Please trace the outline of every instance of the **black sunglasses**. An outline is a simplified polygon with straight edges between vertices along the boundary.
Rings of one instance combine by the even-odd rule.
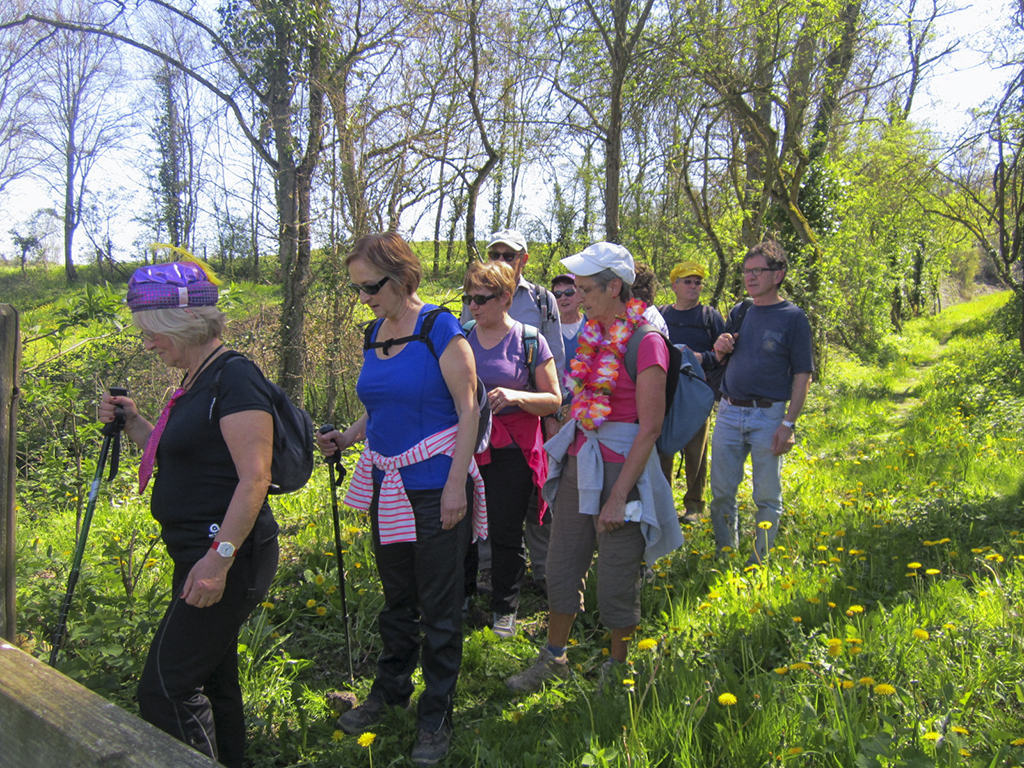
[[[359,294],[361,292],[371,296],[377,295],[389,279],[389,276],[385,275],[380,281],[374,284],[364,285],[349,283],[348,286],[354,293]]]
[[[495,261],[502,260],[510,264],[514,262],[519,256],[519,254],[515,252],[493,251],[489,251],[488,254],[490,260]]]
[[[475,303],[480,306],[482,306],[492,299],[496,298],[495,294],[487,295],[470,295],[466,294],[462,296],[462,303],[468,305],[471,303]]]
[[[562,291],[556,290],[552,292],[556,299],[561,298],[562,296],[573,297],[576,293],[576,288],[568,288]]]

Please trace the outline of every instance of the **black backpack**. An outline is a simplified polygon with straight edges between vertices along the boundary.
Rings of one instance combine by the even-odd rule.
[[[387,357],[392,346],[417,341],[425,343],[433,356],[439,361],[439,356],[430,338],[430,333],[437,318],[441,313],[453,314],[446,307],[437,307],[427,311],[421,324],[419,333],[395,339],[390,339],[383,342],[373,341],[376,331],[382,320],[369,321],[364,330],[363,350],[382,349]],[[481,380],[477,376],[476,389],[476,398],[480,413],[477,435],[477,443],[473,453],[480,453],[486,449],[490,441],[491,427],[491,412],[486,390]]]
[[[715,358],[715,365],[710,368],[705,368],[706,380],[714,392],[716,401],[721,399],[722,395],[721,389],[729,358],[719,362],[713,351],[709,354]],[[724,332],[738,335],[746,314],[753,302],[752,298],[746,298],[731,310],[729,320]]]
[[[309,480],[313,471],[315,455],[314,451],[315,439],[312,419],[306,411],[294,405],[281,387],[267,379],[257,365],[253,364],[263,380],[271,401],[274,427],[273,450],[269,494],[281,494],[294,492],[304,487]],[[210,409],[210,419],[219,419],[219,383],[224,368],[234,360],[247,358],[239,352],[229,351],[224,362],[216,372],[211,386],[212,398]]]

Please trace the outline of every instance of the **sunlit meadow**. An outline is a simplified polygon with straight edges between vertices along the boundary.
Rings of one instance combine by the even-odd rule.
[[[546,635],[540,595],[526,594],[517,638],[498,642],[484,625],[468,629],[449,766],[488,766],[1018,766],[1024,764],[1024,625],[1019,614],[1024,583],[1024,454],[1024,390],[1020,349],[991,330],[1007,296],[1002,294],[956,307],[933,319],[908,324],[904,335],[891,340],[891,364],[880,369],[833,351],[825,380],[815,385],[784,471],[787,509],[766,567],[745,572],[746,550],[716,558],[708,521],[687,529],[686,547],[657,564],[643,593],[644,619],[620,678],[597,683],[609,637],[594,613],[579,617],[569,651],[572,679],[533,695],[512,696],[502,681],[530,661]],[[335,552],[326,469],[304,491],[274,502],[284,529],[281,567],[271,593],[243,631],[241,652],[254,767],[404,765],[416,731],[413,714],[394,711],[367,737],[347,737],[334,727],[334,692],[367,694],[379,645],[373,624],[381,603],[365,517],[345,510],[342,522],[343,552]],[[62,669],[131,710],[133,685],[167,589],[168,565],[153,524],[124,474],[104,490],[72,616],[69,647]],[[23,524],[19,534],[19,608],[23,645],[41,657],[48,651],[46,631],[63,591],[73,531],[66,517]],[[344,559],[354,680],[350,681],[336,571]],[[749,491],[743,512],[753,519]]]

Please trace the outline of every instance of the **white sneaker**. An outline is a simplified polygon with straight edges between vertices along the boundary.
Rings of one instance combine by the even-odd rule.
[[[516,613],[506,614],[499,614],[495,613],[493,616],[493,623],[492,630],[494,634],[501,638],[510,638],[514,636],[516,632]]]

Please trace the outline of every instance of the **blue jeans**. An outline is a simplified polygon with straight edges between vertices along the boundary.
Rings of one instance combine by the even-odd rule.
[[[762,562],[774,542],[783,508],[782,501],[781,472],[782,457],[771,455],[771,441],[786,413],[786,402],[778,402],[767,408],[732,406],[724,397],[720,404],[712,440],[711,469],[711,488],[713,496],[710,506],[710,515],[718,551],[727,546],[737,551],[739,547],[739,528],[737,492],[744,475],[744,466],[747,455],[751,457],[753,498],[757,508],[756,523],[768,522],[772,526],[766,530],[758,526],[755,530],[755,553],[749,558],[748,563]]]

